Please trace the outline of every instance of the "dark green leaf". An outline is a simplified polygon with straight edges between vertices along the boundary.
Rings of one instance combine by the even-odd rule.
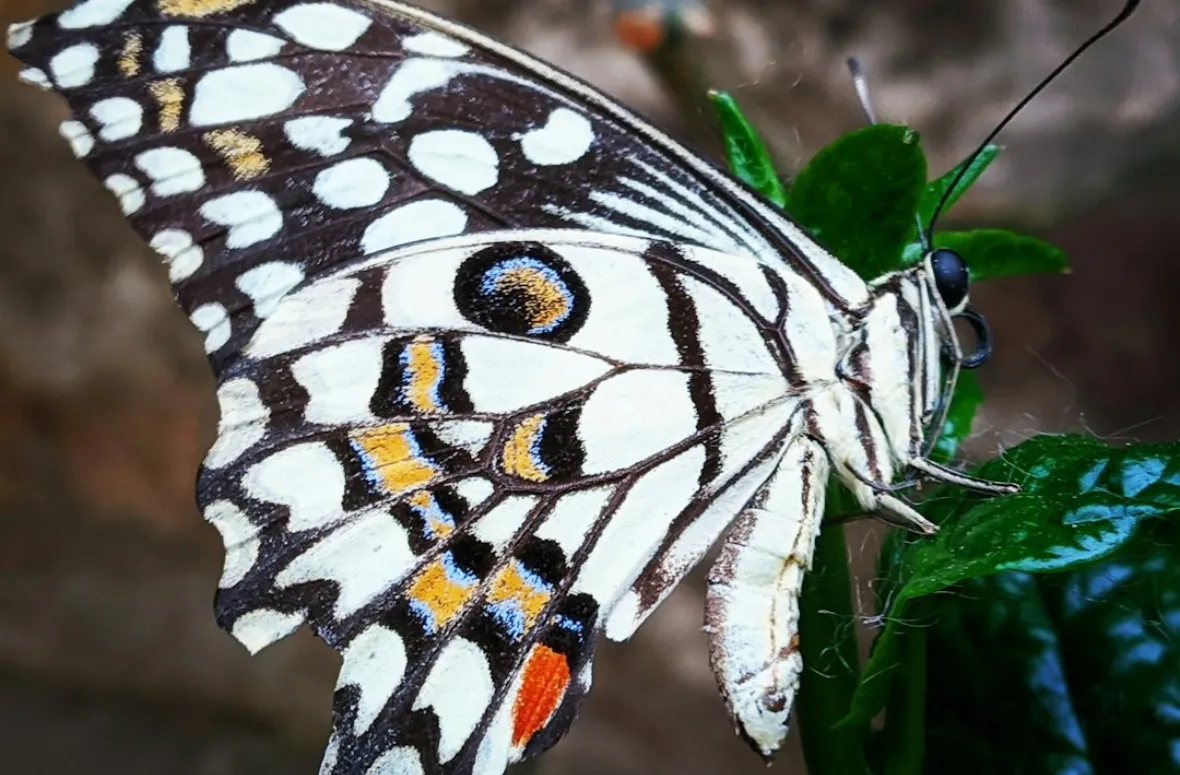
[[[725,154],[729,167],[737,177],[754,187],[768,199],[780,207],[785,206],[787,195],[764,144],[733,98],[727,93],[714,91],[709,93],[720,123]]]
[[[929,227],[935,210],[942,198],[950,188],[955,179],[967,163],[966,159],[950,171],[926,186],[918,207],[919,220],[924,229]],[[998,146],[988,145],[971,161],[966,172],[955,186],[954,191],[948,198],[941,213],[946,213],[980,176],[998,155],[1000,151]]]
[[[914,214],[926,184],[926,164],[917,135],[907,128],[879,123],[845,136],[821,150],[798,175],[787,196],[787,211],[822,244],[863,278],[869,280],[900,267],[902,251],[913,231]]]
[[[1087,775],[1093,773],[1082,723],[1072,698],[1062,649],[1070,644],[1061,640],[1046,607],[1035,575],[1013,572],[964,582],[956,595],[931,599],[935,613],[924,632],[929,642],[927,694],[928,712],[928,772],[1001,775],[1018,772],[1052,775]],[[1142,772],[1139,760],[1127,758]]]
[[[937,602],[937,617],[926,631],[930,643],[929,672],[928,771],[975,775],[1005,775],[1016,772],[1080,775],[1121,772],[1131,765],[1134,771],[1159,775],[1180,773],[1176,741],[1180,736],[1180,530],[1175,522],[1155,522],[1105,562],[1049,577],[1012,572],[961,584],[958,595],[926,599]]]
[[[942,463],[953,459],[961,441],[969,435],[977,409],[983,400],[983,394],[977,378],[971,371],[961,371],[959,375],[942,430],[933,450],[932,457]]]
[[[1029,440],[973,472],[983,479],[1019,482],[1025,490],[1017,495],[987,499],[957,491],[929,502],[923,512],[943,527],[935,537],[914,542],[905,549],[897,572],[901,583],[889,600],[885,626],[865,668],[848,716],[840,722],[842,726],[864,726],[885,704],[896,659],[894,639],[907,602],[965,580],[1008,570],[1047,572],[1077,568],[1111,554],[1133,536],[1141,520],[1180,510],[1180,443],[1112,448],[1095,439],[1078,436],[1043,436]]]
[[[1072,699],[1081,720],[1095,773],[1121,772],[1131,762],[1137,772],[1175,775],[1180,772],[1180,621],[1180,530],[1175,522],[1155,524],[1156,530],[1146,531],[1112,561],[1041,581],[1049,611],[1057,624]]]
[[[990,229],[954,232],[936,232],[934,240],[935,247],[945,247],[958,252],[967,262],[973,282],[1004,276],[1044,273],[1059,273],[1068,271],[1068,263],[1063,250],[1035,238],[1017,235],[1007,231]]]

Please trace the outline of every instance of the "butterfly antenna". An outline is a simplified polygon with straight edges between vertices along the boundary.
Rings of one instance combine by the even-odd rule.
[[[870,124],[877,124],[877,117],[873,105],[867,76],[863,67],[857,57],[848,57],[847,63],[860,104]],[[929,251],[930,247],[927,234],[921,220],[920,214],[915,213],[916,232],[924,254]]]
[[[1127,0],[1118,14],[1108,23],[1085,41],[1038,84],[1004,117],[960,167],[959,171],[939,201],[925,230],[925,243],[930,241],[934,226],[952,193],[956,191],[959,184],[975,160],[995,138],[1022,110],[1031,101],[1088,49],[1123,23],[1139,6],[1141,0]]]
[[[860,104],[870,124],[877,124],[877,118],[873,106],[867,77],[858,59],[854,57],[848,57],[847,63]]]

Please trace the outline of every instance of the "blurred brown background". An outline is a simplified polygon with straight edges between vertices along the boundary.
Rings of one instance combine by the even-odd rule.
[[[337,657],[303,633],[252,658],[215,627],[210,608],[220,564],[220,542],[192,505],[192,480],[216,422],[211,382],[197,337],[170,299],[163,269],[123,222],[112,198],[74,160],[54,130],[63,110],[55,99],[15,82],[13,61],[0,56],[0,710],[0,775],[314,773],[326,735]],[[1008,150],[956,212],[954,225],[1008,226],[1040,234],[1067,249],[1075,269],[1070,276],[996,281],[973,294],[994,326],[999,352],[981,374],[990,401],[968,450],[982,456],[1037,432],[1084,428],[1111,438],[1162,439],[1180,436],[1180,303],[1180,2],[1146,0],[1136,18],[1093,51],[1028,109],[1002,138]],[[853,52],[868,66],[881,119],[908,123],[921,131],[936,173],[965,155],[1015,100],[1116,10],[1119,0],[882,0],[711,0],[712,36],[688,44],[708,86],[732,90],[762,128],[786,172],[795,169],[822,144],[863,123],[843,62]],[[702,634],[702,573],[695,574],[627,645],[605,644],[596,665],[595,688],[572,734],[535,767],[541,773],[685,774],[763,772],[763,765],[733,736],[708,669]],[[708,122],[615,37],[607,0],[441,0],[431,5],[563,65],[708,150]],[[0,0],[0,25],[60,7],[60,1]],[[867,584],[875,527],[854,524],[850,548]],[[799,750],[791,748],[777,769],[801,773]]]

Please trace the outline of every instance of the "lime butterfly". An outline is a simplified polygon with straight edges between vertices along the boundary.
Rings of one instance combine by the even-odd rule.
[[[225,540],[226,558],[216,602],[218,622],[253,652],[307,624],[343,656],[323,774],[500,773],[508,764],[545,750],[567,730],[588,687],[596,636],[625,640],[724,533],[721,553],[709,576],[706,621],[718,683],[740,732],[767,758],[781,745],[802,668],[797,632],[799,590],[820,527],[827,479],[834,472],[868,510],[923,532],[934,528],[894,492],[902,473],[997,492],[926,458],[957,370],[981,362],[987,346],[964,356],[952,321],[959,315],[986,331],[967,306],[968,270],[959,255],[940,249],[915,266],[866,284],[760,196],[582,82],[465,27],[392,0],[84,0],[67,11],[9,29],[8,46],[25,64],[24,80],[63,93],[73,113],[60,132],[116,197],[131,224],[165,260],[177,301],[201,332],[218,384],[221,428],[198,477],[198,503]]]

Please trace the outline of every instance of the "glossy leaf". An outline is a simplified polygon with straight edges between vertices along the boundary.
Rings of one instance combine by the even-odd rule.
[[[970,774],[1023,772],[1050,775],[1090,775],[1094,774],[1079,709],[1075,704],[1063,650],[1072,644],[1059,635],[1034,574],[1014,572],[964,582],[956,595],[929,599],[932,614],[922,632],[928,641],[927,720],[927,771]]]
[[[775,169],[765,146],[757,132],[742,112],[733,98],[728,93],[711,91],[709,97],[716,111],[720,125],[725,155],[730,170],[740,179],[749,184],[780,208],[785,205],[787,197],[786,191]]]
[[[961,594],[927,599],[937,602],[937,615],[927,632],[931,650],[929,661],[928,771],[988,775],[1014,772],[1085,775],[1126,770],[1162,775],[1180,773],[1180,575],[1180,529],[1170,520],[1141,533],[1109,560],[1053,577],[1012,572],[969,582],[960,587]]]
[[[903,127],[878,123],[845,136],[821,150],[797,176],[787,196],[786,210],[825,247],[867,281],[901,266],[902,251],[912,235],[915,211],[926,185],[926,162],[916,133]]]
[[[943,527],[934,538],[916,541],[906,547],[896,571],[901,582],[889,602],[885,626],[865,667],[848,716],[839,723],[842,727],[863,725],[885,706],[897,658],[895,638],[908,601],[941,590],[962,581],[1008,570],[1047,572],[1077,568],[1113,553],[1133,536],[1142,520],[1180,510],[1180,443],[1111,448],[1098,440],[1080,436],[1044,436],[1031,439],[973,472],[983,479],[1018,482],[1024,488],[1021,494],[984,499],[962,491],[952,491],[926,504],[924,513]]]

